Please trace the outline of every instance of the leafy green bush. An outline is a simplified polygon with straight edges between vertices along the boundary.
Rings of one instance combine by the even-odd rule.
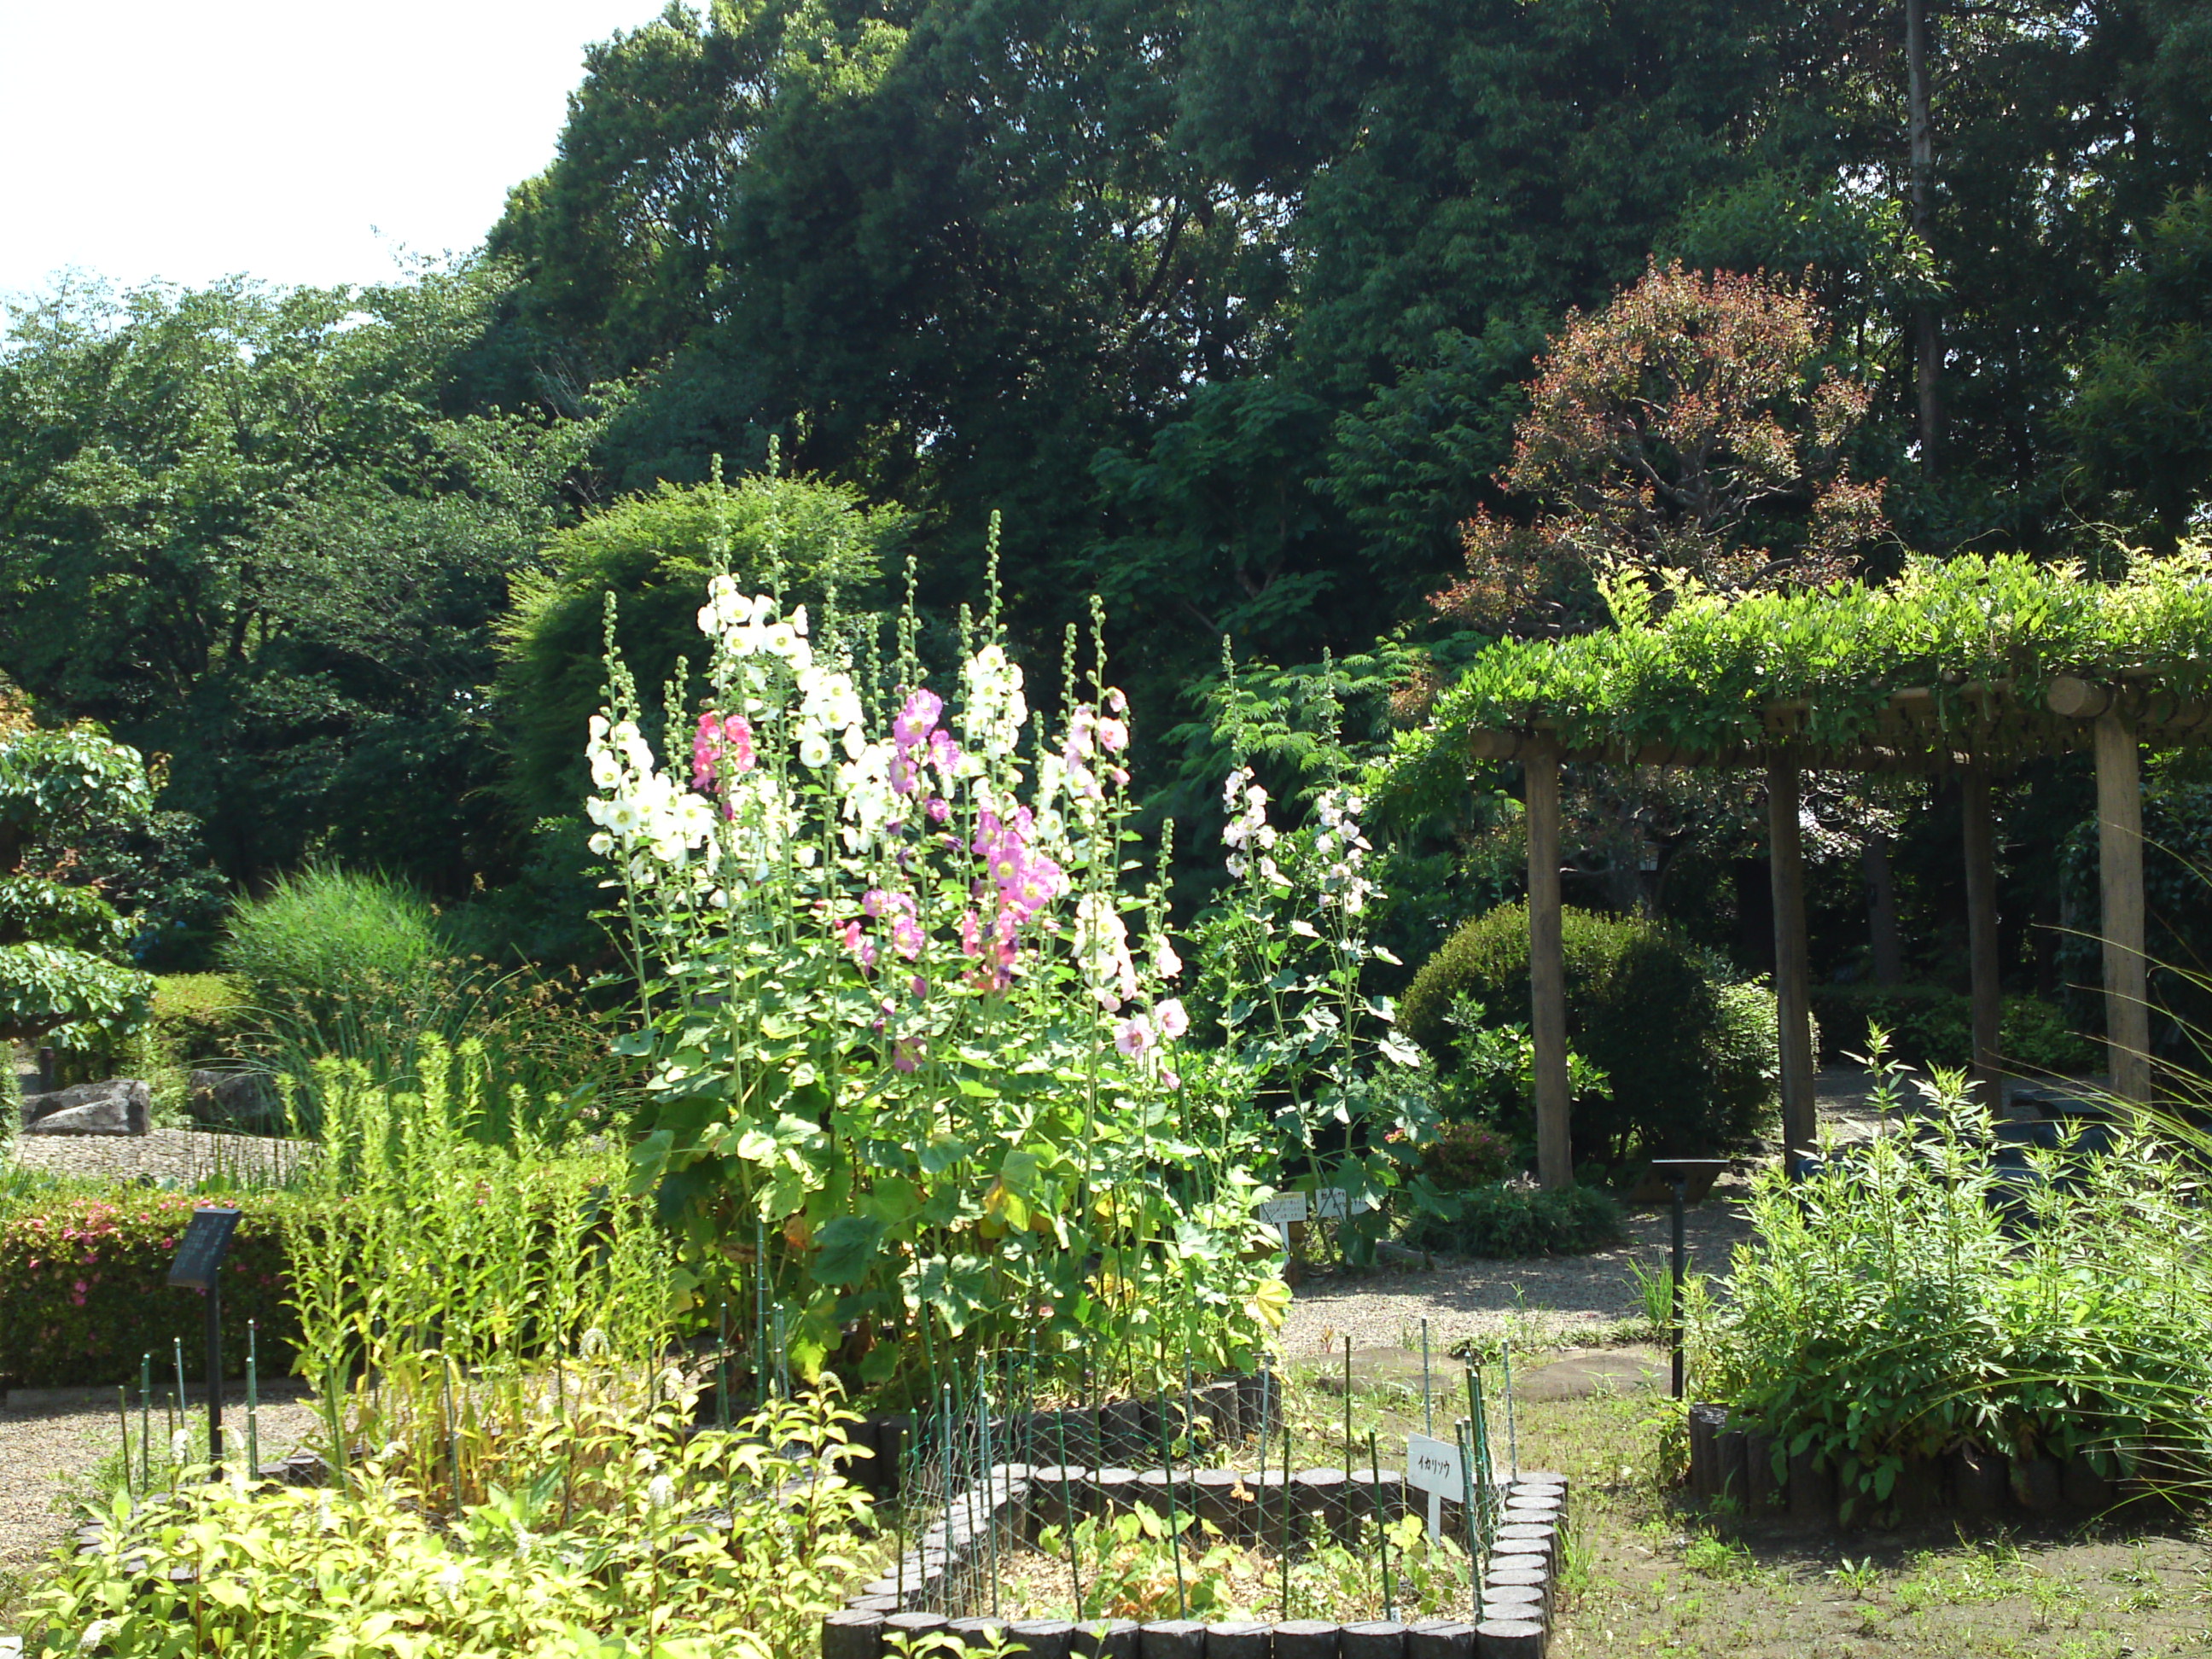
[[[204,1353],[202,1297],[165,1286],[177,1242],[195,1207],[212,1200],[134,1188],[92,1197],[64,1183],[55,1193],[24,1192],[0,1214],[0,1384],[44,1387],[137,1382],[142,1354],[153,1352],[161,1377],[174,1339],[181,1339],[195,1378]],[[286,1303],[290,1292],[284,1239],[289,1200],[270,1193],[234,1200],[244,1211],[223,1268],[225,1360],[233,1375],[242,1373],[249,1318],[258,1322],[262,1364],[273,1375],[285,1367],[299,1323]]]
[[[2191,1163],[2203,1152],[2138,1137],[2106,1157],[2040,1154],[2039,1170],[2007,1172],[1993,1167],[1985,1147],[1988,1116],[1948,1087],[1937,1091],[1924,1133],[1879,1137],[1795,1187],[1771,1172],[1754,1191],[1753,1240],[1736,1249],[1729,1301],[1705,1318],[1696,1344],[1698,1396],[1724,1401],[1763,1421],[1792,1452],[1811,1451],[1864,1501],[1887,1502],[1902,1462],[1968,1443],[2015,1456],[2097,1451],[2147,1468],[2177,1457],[2201,1461],[2212,1443],[2212,1287]],[[1899,1079],[1886,1071],[1876,1097],[1887,1109],[1899,1106]]]
[[[100,1550],[70,1560],[30,1602],[25,1651],[45,1659],[92,1652],[127,1659],[198,1651],[292,1659],[339,1653],[591,1659],[655,1652],[667,1659],[775,1659],[815,1650],[823,1615],[834,1608],[859,1562],[866,1498],[838,1474],[848,1418],[827,1401],[777,1403],[728,1431],[688,1435],[693,1397],[645,1394],[635,1372],[611,1377],[607,1365],[578,1364],[562,1414],[543,1413],[505,1448],[496,1492],[444,1521],[425,1514],[418,1492],[387,1471],[365,1468],[339,1492],[193,1481],[152,1503],[115,1502]]]
[[[1607,1080],[1577,1098],[1572,1124],[1577,1156],[1623,1163],[1635,1148],[1648,1155],[1692,1155],[1713,1152],[1753,1131],[1771,1099],[1778,1064],[1771,1013],[1763,1029],[1757,1019],[1764,992],[1732,986],[1712,958],[1663,927],[1640,919],[1607,916],[1567,908],[1562,922],[1570,1046]],[[1497,1011],[1526,1007],[1529,972],[1526,905],[1497,908],[1462,926],[1416,974],[1401,1006],[1400,1025],[1449,1070],[1455,1056],[1452,1010],[1466,998],[1490,1011],[1485,1019],[1503,1025]]]
[[[142,756],[88,726],[63,731],[20,727],[0,736],[0,1036],[13,1041],[47,1040],[60,1048],[104,1052],[124,1042],[147,1018],[151,978],[123,962],[133,929],[96,888],[55,877],[77,866],[77,844],[101,830],[144,819],[151,793]]]
[[[1438,1213],[1417,1218],[1409,1231],[1407,1241],[1419,1247],[1471,1256],[1505,1258],[1587,1252],[1616,1241],[1621,1235],[1621,1212],[1611,1198],[1595,1188],[1576,1186],[1553,1190],[1516,1183],[1494,1183],[1445,1197]]]
[[[1822,1038],[1822,1060],[1835,1064],[1867,1053],[1869,1024],[1879,1025],[1887,1036],[1888,1054],[1911,1066],[1961,1067],[1972,1063],[1972,1011],[1970,997],[1942,987],[1914,984],[1892,987],[1825,986],[1814,988],[1812,1001]],[[2097,1045],[2070,1029],[2066,1015],[2054,1005],[2032,996],[2008,996],[2002,1000],[1998,1052],[2007,1063],[2029,1073],[2075,1072],[2096,1068],[2101,1055]]]
[[[1419,1171],[1440,1191],[1450,1194],[1501,1180],[1511,1170],[1516,1151],[1512,1139],[1484,1125],[1468,1122],[1448,1122],[1440,1126],[1434,1138],[1420,1148]]]
[[[178,1063],[186,1064],[233,1056],[251,1011],[241,982],[229,975],[213,973],[163,975],[156,979],[153,998],[151,1032]]]

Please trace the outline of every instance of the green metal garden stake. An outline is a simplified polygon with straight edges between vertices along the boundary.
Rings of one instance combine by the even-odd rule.
[[[1383,1598],[1383,1616],[1386,1620],[1395,1620],[1395,1608],[1389,1552],[1389,1535],[1387,1521],[1378,1513],[1376,1522],[1378,1547]],[[1370,1463],[1370,1480],[1376,1499],[1379,1504],[1382,1491],[1376,1432],[1370,1431],[1368,1438]]]
[[[1063,1491],[1062,1509],[1066,1531],[1073,1610],[1078,1620],[1082,1616],[1082,1596],[1076,1533],[1076,1518],[1072,1502],[1072,1486],[1068,1469],[1066,1413],[1064,1410],[1058,1414],[1058,1434],[1060,1468]]]
[[[1290,1559],[1290,1507],[1291,1500],[1291,1433],[1285,1401],[1284,1421],[1282,1499],[1279,1528],[1279,1552],[1281,1575],[1281,1601],[1282,1617],[1286,1620],[1291,1617],[1289,1597]]]
[[[717,1417],[719,1428],[726,1431],[729,1426],[728,1402],[727,1331],[727,1304],[725,1300],[720,1304],[718,1316],[717,1376],[718,1406]]]
[[[979,1358],[978,1376],[979,1466],[985,1491],[984,1505],[988,1527],[987,1553],[990,1563],[992,1617],[999,1616],[999,1531],[997,1509],[998,1485],[993,1462],[990,1435],[991,1399],[983,1370],[985,1361]]]
[[[177,1411],[180,1415],[185,1411],[187,1398],[185,1380],[185,1373],[181,1353],[181,1338],[173,1338],[173,1345],[177,1385],[176,1398]],[[171,1431],[174,1432],[174,1424]]]
[[[131,1488],[131,1468],[127,1399],[127,1385],[118,1385],[118,1413],[121,1429],[122,1463],[126,1498],[134,1496]]]
[[[1431,1402],[1429,1319],[1423,1317],[1421,1323],[1422,1369],[1422,1395],[1424,1412],[1424,1435],[1433,1436]]]
[[[142,1355],[141,1399],[141,1425],[140,1445],[141,1468],[139,1488],[142,1494],[150,1489],[150,1351]]]
[[[1480,1615],[1481,1571],[1479,1559],[1474,1487],[1473,1478],[1473,1443],[1468,1423],[1463,1419],[1455,1425],[1455,1434],[1462,1470],[1462,1508],[1470,1568],[1469,1590],[1471,1615]]]
[[[257,1321],[249,1320],[246,1364],[248,1468],[250,1473],[258,1476],[259,1463],[258,1450],[258,1340]]]
[[[1345,1338],[1344,1366],[1344,1472],[1347,1489],[1352,1478],[1352,1454],[1353,1443],[1352,1423],[1352,1338],[1347,1334]]]
[[[1509,1480],[1518,1478],[1517,1431],[1510,1341],[1502,1345],[1503,1370],[1503,1402],[1504,1407],[1509,1442],[1506,1475]]]
[[[1188,1603],[1182,1543],[1178,1525],[1178,1510],[1175,1492],[1172,1447],[1164,1390],[1161,1391],[1157,1407],[1160,1428],[1163,1469],[1169,1513],[1169,1547],[1175,1563],[1178,1596],[1178,1619],[1188,1619]]]

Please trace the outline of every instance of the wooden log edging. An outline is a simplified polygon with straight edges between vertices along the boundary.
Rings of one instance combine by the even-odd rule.
[[[2158,1489],[2148,1480],[2118,1472],[2116,1454],[2081,1452],[2063,1460],[2042,1455],[2022,1459],[1967,1444],[1934,1457],[1906,1458],[1888,1500],[1877,1503],[1868,1492],[1844,1490],[1837,1470],[1809,1454],[1779,1458],[1775,1435],[1717,1404],[1693,1404],[1689,1413],[1689,1495],[1702,1504],[1730,1499],[1746,1516],[1845,1529],[1873,1524],[1903,1525],[1945,1515],[1991,1522],[2023,1520],[2079,1521],[2157,1499]]]
[[[1527,1472],[1505,1486],[1504,1522],[1481,1566],[1480,1598],[1471,1620],[1238,1622],[1003,1620],[972,1615],[947,1598],[963,1566],[990,1537],[1033,1539],[1040,1528],[1127,1502],[1127,1469],[1000,1464],[974,1487],[954,1494],[902,1560],[823,1620],[820,1659],[884,1659],[889,1639],[940,1633],[962,1648],[988,1649],[1002,1638],[1030,1659],[1543,1659],[1551,1633],[1568,1486],[1563,1475]],[[1387,1521],[1408,1510],[1408,1489],[1396,1469],[1347,1483],[1340,1467],[1317,1525],[1324,1534],[1370,1515]],[[1258,1477],[1233,1470],[1176,1471],[1177,1489],[1202,1493],[1231,1481],[1261,1486]]]

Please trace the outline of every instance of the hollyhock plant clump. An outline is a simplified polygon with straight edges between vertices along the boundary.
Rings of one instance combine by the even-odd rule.
[[[692,1245],[686,1280],[694,1296],[772,1302],[798,1370],[842,1361],[862,1383],[921,1397],[964,1350],[1019,1341],[1049,1364],[1145,1326],[1217,1364],[1248,1356],[1277,1299],[1249,1211],[1264,1194],[1192,1090],[1163,884],[1127,887],[1128,707],[1099,668],[1068,686],[1056,734],[1031,718],[1024,676],[986,620],[968,623],[951,696],[925,683],[908,615],[885,662],[871,627],[810,616],[716,577],[698,621],[712,653],[706,707],[666,720],[690,740],[689,768],[663,766],[644,733],[650,720],[619,661],[611,661],[611,702],[590,727],[592,846],[609,864],[642,991],[641,1029],[628,1042],[653,1063],[638,1168]]]

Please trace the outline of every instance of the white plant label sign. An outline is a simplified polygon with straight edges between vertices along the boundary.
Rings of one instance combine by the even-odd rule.
[[[1428,1494],[1428,1526],[1431,1541],[1441,1539],[1441,1502],[1447,1494],[1458,1502],[1465,1497],[1466,1478],[1457,1445],[1415,1432],[1408,1435],[1404,1475],[1408,1485]]]
[[[1305,1221],[1309,1212],[1308,1197],[1304,1192],[1292,1192],[1281,1194],[1255,1207],[1253,1213],[1257,1219],[1277,1227],[1285,1255],[1290,1252],[1291,1243],[1289,1229],[1291,1223]]]

